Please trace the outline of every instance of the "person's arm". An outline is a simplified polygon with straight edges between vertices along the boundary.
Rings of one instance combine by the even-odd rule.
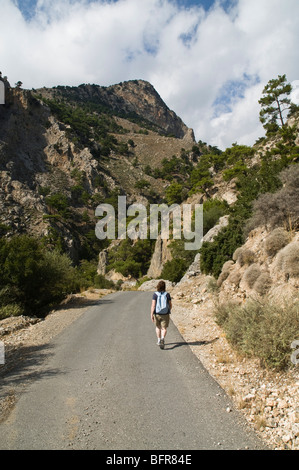
[[[156,300],[153,299],[152,301],[151,308],[151,319],[153,323],[154,321],[154,315],[156,304]]]

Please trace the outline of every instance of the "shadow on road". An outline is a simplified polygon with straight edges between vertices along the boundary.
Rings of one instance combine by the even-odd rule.
[[[65,303],[62,303],[55,307],[56,312],[57,311],[61,310],[65,310],[77,308],[81,308],[99,305],[111,303],[115,302],[114,301],[109,299],[96,299],[80,298],[76,298],[78,299],[73,299],[64,304]]]
[[[39,367],[50,357],[55,353],[52,350],[54,346],[47,344],[42,345],[25,347],[18,347],[17,351],[9,351],[6,355],[6,364],[0,368],[0,377],[2,384],[9,385],[14,385],[23,384],[32,378],[39,378],[43,376],[51,376],[58,373],[62,373],[62,371],[57,369],[53,370],[46,368],[43,369]]]
[[[11,349],[6,349],[5,365],[0,366],[0,381],[1,385],[0,396],[0,423],[5,420],[14,406],[18,396],[32,380],[39,380],[45,377],[49,378],[58,374],[64,374],[65,371],[55,368],[44,367],[45,361],[55,353],[51,350],[55,347],[48,344],[33,346],[18,346],[17,350]]]
[[[217,337],[212,340],[208,341],[201,341],[185,342],[185,341],[173,343],[166,343],[165,346],[164,350],[170,350],[174,349],[178,347],[185,346],[203,346],[211,344],[215,342],[220,338]]]

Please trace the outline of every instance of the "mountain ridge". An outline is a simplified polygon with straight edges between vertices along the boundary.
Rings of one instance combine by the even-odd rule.
[[[82,84],[77,87],[59,86],[52,88],[40,88],[35,91],[43,97],[56,97],[66,98],[70,101],[75,101],[83,103],[96,103],[114,111],[122,117],[130,117],[139,116],[145,121],[152,123],[158,129],[166,135],[173,135],[181,140],[188,134],[195,140],[193,130],[189,129],[177,115],[174,111],[170,110],[153,86],[148,82],[144,80],[130,80],[116,84],[107,87],[93,84]]]

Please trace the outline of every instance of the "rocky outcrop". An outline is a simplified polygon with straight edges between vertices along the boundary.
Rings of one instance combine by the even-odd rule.
[[[106,250],[102,250],[99,255],[99,259],[97,268],[97,272],[100,276],[101,275],[105,276],[108,259],[108,250],[104,249]]]
[[[228,225],[229,215],[228,217],[227,215],[220,218],[217,224],[213,227],[205,234],[203,238],[203,242],[212,242],[216,236],[224,227]],[[181,280],[178,284],[178,285],[182,283],[182,284],[190,278],[191,278],[201,273],[200,268],[200,253],[198,253],[195,257],[194,261],[193,262],[189,267],[185,274]]]
[[[108,99],[108,103],[114,107],[114,109],[124,111],[127,113],[135,113],[152,123],[159,126],[166,134],[172,134],[178,138],[183,138],[190,135],[190,131],[178,116],[166,106],[163,100],[151,84],[142,80],[133,80],[114,85],[107,88]]]
[[[147,273],[147,277],[152,278],[158,278],[161,274],[164,266],[166,262],[171,260],[172,258],[171,252],[169,248],[169,241],[161,238],[160,234],[156,240],[154,252],[151,259],[151,263],[149,269]]]
[[[153,279],[143,283],[138,289],[140,291],[156,291],[157,286],[158,282],[162,279]],[[164,280],[166,287],[167,292],[172,292],[173,289],[175,284],[167,280]]]

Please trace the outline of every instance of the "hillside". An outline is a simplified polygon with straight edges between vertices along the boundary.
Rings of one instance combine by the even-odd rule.
[[[245,242],[244,227],[251,215],[253,202],[262,194],[278,190],[281,184],[278,175],[284,169],[298,161],[298,117],[294,111],[288,126],[251,147],[235,144],[223,152],[201,141],[195,142],[193,132],[168,108],[151,84],[139,79],[107,87],[95,85],[81,85],[77,87],[60,86],[30,91],[7,87],[6,105],[0,108],[0,156],[1,184],[0,196],[2,207],[0,222],[1,233],[8,241],[13,235],[24,234],[36,236],[51,249],[56,248],[67,254],[76,266],[86,260],[95,266],[100,252],[101,263],[97,273],[120,279],[163,276],[178,283],[197,254],[183,251],[181,242],[147,241],[111,243],[97,239],[95,235],[95,208],[103,202],[117,206],[117,195],[126,195],[128,205],[134,202],[153,203],[204,203],[204,234],[215,225],[221,216],[227,216],[228,223],[214,243],[204,243],[201,252],[201,269],[203,273],[219,277],[224,264],[231,259],[236,249]]]
[[[47,238],[51,244],[59,243],[75,262],[81,259],[94,257],[101,247],[94,235],[94,210],[98,204],[119,194],[128,194],[128,200],[135,201],[144,195],[159,200],[163,197],[166,181],[154,178],[145,172],[146,165],[160,166],[163,159],[169,159],[174,155],[179,155],[183,147],[189,151],[194,143],[193,133],[164,103],[151,85],[142,81],[134,81],[106,88],[93,85],[84,85],[75,88],[63,87],[37,90],[7,89],[6,105],[0,107],[0,161],[1,181],[0,198],[2,210],[0,220],[2,233],[7,237],[23,233]]]

